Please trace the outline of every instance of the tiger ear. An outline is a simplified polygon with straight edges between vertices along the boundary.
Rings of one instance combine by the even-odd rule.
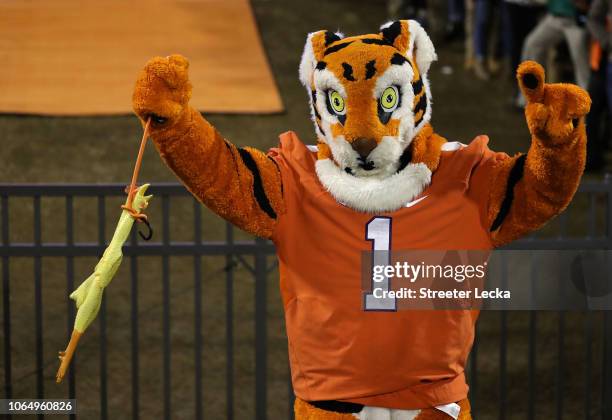
[[[408,57],[412,58],[415,62],[421,74],[426,74],[428,71],[432,62],[438,59],[435,50],[434,45],[422,26],[416,20],[401,20],[385,24],[381,28],[381,35],[385,41],[391,44],[403,54]]]
[[[301,82],[306,88],[310,90],[312,79],[312,75],[318,62],[322,60],[326,49],[330,44],[341,39],[342,39],[342,34],[329,32],[331,31],[322,30],[309,34],[306,41],[299,68],[299,77]]]

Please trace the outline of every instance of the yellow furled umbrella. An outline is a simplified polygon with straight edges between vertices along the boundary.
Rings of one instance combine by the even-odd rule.
[[[122,248],[128,238],[135,220],[145,222],[149,227],[146,215],[142,212],[148,205],[152,195],[145,196],[149,183],[137,188],[136,183],[148,134],[150,121],[147,121],[144,131],[126,202],[121,206],[122,210],[119,220],[111,241],[96,265],[93,272],[70,296],[76,303],[77,311],[73,331],[66,350],[58,352],[61,363],[56,375],[56,382],[60,383],[64,377],[79,341],[81,337],[98,314],[102,299],[104,290],[110,283],[115,275],[121,263],[123,257]],[[151,230],[148,236],[142,236],[147,241],[151,236]]]

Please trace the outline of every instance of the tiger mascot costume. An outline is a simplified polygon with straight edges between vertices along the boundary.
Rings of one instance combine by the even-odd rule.
[[[198,199],[220,216],[252,234],[273,240],[277,248],[293,387],[296,395],[295,412],[297,420],[356,419],[471,419],[464,368],[474,337],[477,312],[456,310],[394,311],[364,303],[360,277],[362,251],[370,251],[374,235],[386,235],[388,249],[493,249],[538,228],[566,208],[578,186],[585,163],[585,117],[591,104],[588,94],[575,85],[545,83],[542,66],[527,61],[518,68],[517,80],[527,100],[525,116],[532,139],[528,153],[512,157],[489,150],[487,136],[478,136],[468,145],[447,141],[430,126],[432,103],[427,73],[436,55],[431,39],[416,21],[402,20],[382,26],[380,33],[349,37],[321,30],[308,35],[298,74],[308,92],[318,145],[306,147],[292,131],[280,135],[280,145],[266,153],[250,147],[238,148],[224,138],[189,103],[191,93],[187,59],[177,55],[149,60],[137,80],[132,105],[143,122],[152,118],[151,136],[163,160]]]

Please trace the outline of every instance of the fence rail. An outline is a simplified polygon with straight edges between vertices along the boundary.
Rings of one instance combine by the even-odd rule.
[[[268,263],[275,247],[269,242],[262,240],[235,240],[233,227],[227,223],[224,241],[204,241],[201,234],[202,220],[201,205],[193,199],[193,225],[194,236],[192,241],[172,241],[170,231],[170,203],[174,197],[188,197],[189,193],[180,184],[153,184],[150,189],[161,202],[161,232],[156,232],[155,241],[139,243],[134,229],[130,241],[124,246],[124,254],[129,257],[131,305],[130,341],[132,418],[138,419],[140,411],[139,359],[140,355],[138,314],[139,278],[138,256],[156,256],[161,258],[163,333],[163,387],[163,418],[171,419],[171,369],[170,280],[169,257],[174,256],[193,256],[194,320],[194,419],[204,419],[202,371],[203,354],[201,281],[203,256],[224,257],[229,270],[225,270],[226,340],[226,418],[235,419],[234,370],[234,272],[231,267],[242,263],[255,280],[254,308],[255,356],[254,418],[261,420],[267,418],[267,277],[275,265]],[[36,398],[45,398],[44,374],[42,262],[43,257],[63,257],[66,262],[66,288],[71,291],[76,287],[74,270],[75,258],[101,256],[106,244],[106,198],[124,196],[124,185],[56,184],[0,184],[1,235],[0,254],[2,260],[4,399],[13,397],[12,323],[10,263],[15,258],[33,259],[35,328]],[[587,233],[580,237],[567,237],[570,215],[566,213],[560,217],[559,234],[546,237],[531,237],[511,244],[512,249],[612,249],[612,183],[607,179],[602,182],[585,182],[580,186],[578,195],[587,196]],[[605,312],[602,332],[604,339],[602,354],[601,418],[612,419],[612,317]],[[43,223],[41,198],[56,197],[65,200],[65,242],[43,242],[41,233]],[[97,201],[97,242],[75,242],[74,199],[78,197],[94,197]],[[15,199],[31,199],[33,238],[32,242],[10,242],[10,202]],[[507,347],[508,325],[506,314],[502,313],[500,319],[499,375],[500,383],[499,419],[505,418],[507,410]],[[528,395],[528,418],[535,418],[535,381],[537,312],[529,314]],[[564,399],[563,385],[564,313],[559,313],[558,328],[556,390],[555,397],[556,417],[562,419]],[[594,396],[590,386],[593,321],[590,313],[585,328],[585,385],[584,418],[591,418]],[[106,340],[106,305],[104,300],[99,315],[100,372],[108,370]],[[478,392],[478,374],[479,346],[476,341],[470,357],[469,376],[473,395]],[[108,419],[108,387],[106,375],[100,373],[100,417]],[[76,391],[76,373],[72,368],[68,375],[68,398],[74,398]],[[70,334],[75,313],[73,303],[68,300],[66,334]],[[292,391],[289,383],[287,390],[287,417],[292,418]],[[597,223],[598,207],[603,207],[604,228],[599,230]],[[474,411],[477,416],[479,401],[473,400]],[[252,266],[245,258],[252,257]]]

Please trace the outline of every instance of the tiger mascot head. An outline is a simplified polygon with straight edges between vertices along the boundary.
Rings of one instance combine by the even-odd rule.
[[[418,194],[430,182],[431,172],[424,163],[411,163],[409,145],[431,118],[431,96],[427,73],[431,64],[437,57],[431,40],[417,21],[403,20],[382,25],[380,33],[348,37],[327,31],[318,31],[308,35],[299,70],[300,80],[309,93],[312,116],[318,138],[318,158],[316,168],[319,178],[325,186],[338,200],[358,209],[369,211],[393,210],[401,206],[401,200],[409,200]]]

